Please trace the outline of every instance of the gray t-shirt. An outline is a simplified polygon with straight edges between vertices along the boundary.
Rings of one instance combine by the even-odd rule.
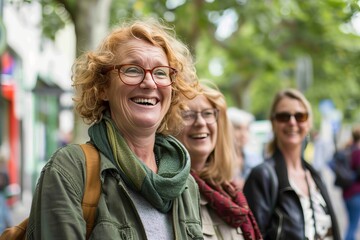
[[[139,214],[145,230],[148,240],[170,240],[174,239],[174,234],[172,220],[172,215],[170,210],[169,213],[165,214],[161,212],[155,208],[142,196],[129,188],[127,188]]]

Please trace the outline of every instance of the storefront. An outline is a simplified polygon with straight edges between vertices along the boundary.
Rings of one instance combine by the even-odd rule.
[[[23,171],[22,167],[20,152],[21,154],[21,122],[16,113],[16,101],[17,87],[15,73],[17,66],[16,54],[8,49],[1,56],[1,82],[0,86],[1,91],[0,98],[0,120],[1,124],[0,133],[0,140],[1,152],[5,156],[7,163],[10,182],[15,189],[14,190],[20,186],[22,182],[21,176]]]

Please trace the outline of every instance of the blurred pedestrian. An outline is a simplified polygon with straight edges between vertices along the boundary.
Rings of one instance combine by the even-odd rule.
[[[350,147],[350,167],[355,174],[355,181],[348,187],[343,189],[343,196],[345,203],[346,208],[348,217],[348,226],[345,237],[345,240],[355,240],[356,234],[359,228],[360,212],[360,125],[355,125],[352,130],[352,143]]]
[[[253,169],[245,183],[244,193],[257,220],[262,233],[265,239],[314,240],[312,239],[341,240],[335,214],[325,185],[320,177],[310,164],[305,161],[302,154],[303,143],[312,126],[312,112],[310,104],[301,92],[295,89],[286,89],[278,92],[274,98],[270,111],[270,118],[272,125],[274,138],[270,143],[268,150],[269,158]]]
[[[180,133],[175,132],[176,137],[183,143],[189,152],[191,159],[191,173],[195,179],[199,186],[201,197],[201,215],[203,223],[202,229],[203,229],[204,238],[214,240],[219,239],[262,239],[260,232],[254,217],[241,190],[232,182],[233,172],[232,166],[235,153],[231,125],[227,117],[226,109],[227,109],[225,98],[215,87],[212,88],[203,84],[202,87],[202,93],[198,96],[191,100],[187,100],[187,107],[182,113],[184,127]]]
[[[13,222],[7,200],[8,198],[8,191],[7,191],[9,184],[9,176],[7,168],[7,161],[5,155],[0,150],[0,233],[4,231],[5,229],[6,228],[12,226]]]
[[[168,134],[168,121],[181,124],[180,107],[180,95],[191,96],[197,94],[192,82],[196,85],[197,80],[191,54],[186,46],[175,38],[174,30],[154,19],[132,20],[113,29],[96,50],[87,52],[78,58],[74,64],[72,77],[75,94],[76,109],[81,117],[87,122],[92,123],[89,129],[90,143],[94,145],[100,153],[100,167],[101,193],[96,213],[95,224],[89,239],[202,239],[198,186],[190,174],[191,163],[187,151],[180,142]],[[81,207],[85,179],[84,155],[79,145],[71,144],[57,150],[43,169],[33,199],[27,233],[27,240],[50,239],[85,239],[86,226]],[[174,113],[170,120],[169,113]]]
[[[242,182],[247,178],[252,168],[260,164],[263,160],[262,156],[253,151],[249,148],[250,132],[250,127],[251,123],[255,120],[254,116],[250,113],[241,109],[234,107],[229,107],[227,111],[228,116],[232,124],[235,138],[235,144],[237,157],[235,165],[235,179],[238,183],[241,188],[243,186]]]

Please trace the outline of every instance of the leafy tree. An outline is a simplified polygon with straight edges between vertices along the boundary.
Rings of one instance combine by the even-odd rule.
[[[54,39],[58,30],[62,28],[69,23],[73,23],[76,37],[76,56],[79,56],[82,52],[90,49],[94,49],[105,34],[108,29],[110,20],[109,15],[112,0],[41,0],[43,17],[42,26],[44,35],[52,39]],[[74,130],[75,142],[84,142],[87,130],[87,128],[80,119],[80,117],[75,113],[75,128]]]
[[[76,55],[78,56],[84,51],[95,48],[98,43],[107,31],[109,24],[109,14],[112,0],[40,0],[43,8],[43,17],[42,26],[44,35],[51,39],[55,38],[57,31],[64,27],[67,23],[73,23],[76,37]]]
[[[315,112],[320,101],[325,98],[331,98],[339,109],[345,110],[350,101],[353,107],[359,108],[359,81],[360,77],[358,68],[359,48],[359,35],[354,34],[350,26],[350,21],[359,11],[359,1],[351,1],[332,0],[324,1],[303,1],[299,0],[277,1],[211,1],[197,0],[187,2],[171,10],[175,17],[172,21],[176,27],[176,31],[187,40],[190,46],[194,46],[193,51],[197,59],[197,65],[199,76],[213,79],[229,97],[229,103],[253,111],[260,119],[266,116],[269,103],[276,91],[285,87],[297,87],[305,93],[313,105]],[[211,74],[209,63],[215,60],[222,66],[222,74],[218,76]],[[218,35],[219,30],[230,30],[231,34],[222,38]],[[226,19],[227,15],[231,17],[232,23],[222,25],[220,19]],[[153,10],[161,17],[167,18],[163,11],[158,8]],[[170,1],[163,1],[165,5]]]
[[[77,38],[78,54],[82,51],[94,47],[107,27],[131,16],[153,16],[162,18],[174,27],[180,39],[187,43],[195,57],[199,77],[211,79],[217,83],[226,96],[230,105],[234,105],[252,111],[259,118],[266,118],[270,100],[278,89],[286,87],[295,87],[303,91],[313,105],[317,122],[319,121],[317,109],[318,104],[322,99],[331,98],[338,109],[343,110],[348,122],[360,117],[359,105],[360,101],[360,70],[358,66],[360,46],[359,33],[355,34],[351,26],[351,19],[360,12],[358,0],[326,0],[322,1],[282,0],[251,1],[243,0],[146,0],[76,0],[41,0],[44,8],[44,32],[50,37],[68,21],[73,21]]]

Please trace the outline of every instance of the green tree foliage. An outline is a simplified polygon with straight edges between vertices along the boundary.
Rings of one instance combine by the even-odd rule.
[[[217,82],[220,87],[228,97],[229,104],[248,109],[256,114],[258,118],[266,117],[270,101],[275,92],[284,87],[294,87],[303,91],[312,103],[316,114],[318,104],[322,99],[331,98],[337,107],[346,113],[347,120],[352,121],[356,117],[359,110],[360,99],[359,90],[359,56],[360,46],[359,35],[354,34],[351,24],[352,18],[359,13],[359,1],[336,0],[320,1],[285,0],[271,1],[212,1],[197,0],[186,1],[169,10],[175,17],[170,21],[176,26],[176,30],[192,48],[197,60],[198,76],[212,79]],[[153,12],[166,19],[166,14],[156,8]],[[211,74],[216,68],[221,68],[217,75]],[[225,36],[219,36],[219,32],[231,32]],[[162,1],[169,6],[169,2],[182,2],[180,1]],[[226,20],[230,18],[229,23],[222,25]]]
[[[177,34],[190,48],[195,57],[199,77],[210,79],[217,83],[226,96],[230,105],[235,105],[253,112],[259,119],[266,118],[270,102],[275,92],[284,87],[294,87],[303,91],[313,105],[317,122],[319,116],[317,106],[322,99],[331,98],[338,109],[344,112],[347,121],[359,120],[360,90],[360,48],[359,33],[355,34],[351,24],[352,19],[360,13],[358,0],[329,0],[315,1],[293,0],[270,0],[260,1],[238,0],[113,0],[111,4],[109,26],[129,17],[140,16],[153,16],[162,18],[175,28]],[[78,11],[80,3],[87,4],[92,12],[98,8],[99,0],[42,0],[44,10],[53,9],[54,16],[49,10],[44,12],[48,18],[44,18],[44,31],[51,36],[69,20],[79,24],[75,19],[82,12]],[[78,38],[84,38],[81,34],[95,26],[88,25],[84,30],[77,32]],[[66,13],[60,9],[67,9]],[[92,36],[85,34],[85,38]],[[78,27],[84,28],[85,24]]]

